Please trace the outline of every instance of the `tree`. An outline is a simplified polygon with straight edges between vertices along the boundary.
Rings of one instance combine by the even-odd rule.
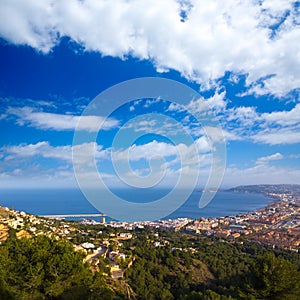
[[[265,299],[299,299],[300,295],[300,275],[297,269],[297,266],[286,260],[280,257],[275,257],[275,255],[271,253],[268,253],[258,259],[257,260],[252,269],[253,273],[252,284],[252,291],[254,295],[258,298]]]
[[[9,238],[4,244],[0,246],[0,298],[3,299],[58,299],[104,299],[99,296],[102,293],[113,295],[112,291],[107,288],[104,278],[98,275],[96,276],[92,273],[87,264],[83,264],[83,254],[75,252],[71,244],[66,241],[52,239],[41,235],[30,239],[24,238],[19,240],[15,238]]]

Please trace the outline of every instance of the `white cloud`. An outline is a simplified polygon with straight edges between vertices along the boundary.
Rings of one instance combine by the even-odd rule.
[[[256,142],[263,143],[271,145],[290,144],[293,144],[300,143],[300,129],[288,128],[270,128],[272,129],[267,129],[259,132],[252,136],[251,137],[252,140]]]
[[[142,159],[149,159],[149,158],[157,156],[162,157],[167,157],[177,155],[178,153],[177,147],[174,145],[162,142],[158,142],[155,140],[151,142],[146,144],[141,145],[137,145],[135,144],[129,147],[128,149],[116,151],[114,158],[118,160],[125,160],[129,159],[133,161],[136,161]]]
[[[211,109],[214,113],[219,113],[225,109],[227,104],[225,100],[226,92],[224,91],[220,92],[217,88],[213,96],[209,97],[208,99],[202,98],[202,97],[196,100],[191,101],[187,106],[187,109],[193,113],[197,115],[199,113],[210,113]],[[169,109],[173,110],[177,107],[171,107],[171,104],[169,108]]]
[[[242,107],[231,108],[233,109],[228,109],[227,114],[228,112],[228,118],[226,118],[226,121],[232,122],[231,121],[240,123],[244,126],[251,126],[260,119],[260,117],[255,108],[254,107],[250,107],[240,106]]]
[[[86,157],[90,154],[97,159],[106,158],[107,156],[107,150],[103,150],[101,145],[97,145],[96,143],[86,143],[78,145],[73,146],[73,149],[71,145],[59,146],[51,146],[48,141],[43,141],[35,144],[23,144],[11,146],[5,146],[0,149],[3,158],[6,161],[16,160],[24,158],[37,157],[50,158],[52,159],[64,161],[68,163],[72,163],[72,150],[76,151],[77,155],[79,153],[81,154],[76,156],[76,162],[80,164],[84,164],[90,160]]]
[[[140,137],[144,132],[144,134],[151,133],[159,135],[164,136],[173,140],[183,140],[188,135],[199,135],[199,124],[195,124],[191,123],[187,115],[183,120],[179,121],[176,117],[173,118],[169,116],[162,113],[152,113],[154,114],[141,115],[128,121],[121,129],[124,130],[132,130],[135,132],[140,134]]]
[[[181,112],[186,110],[187,109],[183,106],[177,103],[173,102],[169,105],[169,106],[167,110],[168,111],[172,111]]]
[[[227,137],[227,139],[230,139],[234,140],[236,139],[240,139],[234,135],[227,132],[218,127],[209,126],[205,126],[204,128],[207,135],[211,140],[213,144],[214,143],[225,142]]]
[[[295,144],[300,142],[300,104],[296,104],[294,108],[289,111],[285,110],[266,113],[259,112],[255,106],[244,106],[228,107],[229,100],[227,100],[225,92],[220,92],[221,87],[217,87],[213,96],[207,99],[201,98],[191,101],[187,108],[196,116],[203,120],[203,127],[207,119],[213,118],[214,122],[219,124],[222,131],[214,129],[216,127],[207,126],[208,130],[207,133],[212,135],[212,140],[216,141],[223,137],[226,141],[249,140],[258,143],[262,143],[271,145],[290,144]],[[168,108],[168,111],[182,112],[183,108],[179,105],[171,103]],[[206,134],[203,130],[195,129],[201,134]],[[196,131],[192,131],[196,136]]]
[[[52,146],[47,140],[36,143],[0,147],[1,164],[0,177],[8,184],[15,182],[16,186],[29,186],[38,182],[43,186],[63,186],[64,180],[66,186],[73,184],[75,179],[72,169],[72,161],[76,166],[76,173],[78,177],[82,176],[89,186],[93,186],[97,185],[99,174],[106,180],[115,185],[119,182],[118,177],[112,170],[109,162],[111,159],[111,149],[103,149],[103,147],[94,143],[87,143],[76,145]],[[164,175],[163,184],[175,183],[180,173],[193,176],[199,172],[199,163],[202,177],[208,172],[207,168],[211,163],[211,153],[209,144],[204,136],[195,141],[195,145],[187,145],[183,144],[175,145],[162,142],[153,141],[149,143],[141,145],[133,145],[127,149],[117,151],[114,156],[113,164],[115,169],[117,163],[121,168],[121,173],[117,174],[128,179],[136,180],[136,175],[143,176],[149,174],[154,178]],[[127,173],[128,169],[122,169],[122,164],[127,161],[133,162],[131,173]],[[150,160],[153,158],[160,161],[152,162],[148,165],[140,164],[141,160]],[[95,169],[95,160],[97,164],[98,170]],[[185,173],[188,169],[189,173]],[[140,180],[145,180],[144,177]]]
[[[50,169],[45,170],[47,171],[41,171],[37,173],[36,170],[28,170],[20,169],[16,169],[10,172],[9,171],[0,173],[0,187],[5,189],[9,188],[13,189],[20,188],[30,189],[43,188],[77,188],[77,183],[72,170]]]
[[[51,146],[47,141],[43,141],[35,144],[23,144],[14,146],[10,146],[2,147],[1,150],[5,155],[5,161],[16,160],[19,158],[39,157],[59,159],[66,161],[71,162],[72,158],[71,151],[71,146],[59,146],[55,147]]]
[[[300,43],[299,16],[293,7],[294,0],[237,1],[233,0],[197,0],[191,1],[186,11],[187,17],[184,23],[179,11],[183,8],[182,2],[175,0],[152,0],[120,0],[110,1],[88,0],[84,1],[74,0],[54,1],[50,0],[36,1],[32,0],[22,1],[2,0],[0,10],[0,36],[15,44],[25,44],[47,53],[58,43],[61,36],[68,36],[83,46],[85,50],[98,52],[107,55],[123,57],[129,55],[143,59],[151,59],[159,71],[165,71],[170,68],[177,70],[185,77],[207,85],[212,84],[214,80],[223,76],[226,71],[248,75],[247,83],[256,94],[268,93],[282,95],[300,86],[299,66],[300,62]],[[269,27],[275,24],[280,25],[274,33]],[[260,84],[256,83],[260,78],[264,82]]]
[[[190,145],[180,144],[174,145],[163,142],[154,141],[141,145],[132,145],[131,147],[114,152],[112,159],[115,169],[118,170],[118,174],[125,181],[131,184],[139,186],[149,185],[154,186],[154,182],[160,182],[160,184],[173,186],[176,182],[179,176],[187,176],[187,182],[195,176],[204,176],[208,176],[209,172],[209,168],[212,162],[211,150],[207,140],[203,136]],[[145,160],[146,164],[141,164],[141,160]]]
[[[207,138],[204,136],[203,136],[199,138],[195,141],[195,145],[196,145],[199,152],[202,153],[210,152],[211,151],[211,147],[209,143]]]
[[[0,120],[2,120],[6,118],[7,118],[7,114],[1,114],[0,116]]]
[[[257,111],[256,107],[250,106],[242,106],[230,108],[226,106],[221,112],[217,113],[217,118],[222,128],[224,137],[228,140],[250,140],[256,143],[262,143],[271,145],[290,144],[295,144],[300,142],[300,104],[296,104],[294,108],[288,111],[285,110],[281,111],[276,111],[268,113],[262,113]]]
[[[248,185],[251,184],[285,184],[283,183],[292,184],[300,184],[300,170],[285,167],[271,166],[267,164],[258,164],[253,167],[247,168],[242,169],[234,167],[228,167],[226,170],[223,182],[224,186]]]
[[[186,156],[190,155],[193,151],[192,147],[196,146],[197,152],[202,153],[207,153],[212,151],[211,146],[208,140],[204,135],[195,140],[193,145],[187,145],[182,142],[176,145],[164,142],[159,142],[155,140],[145,144],[139,145],[134,144],[128,148],[119,150],[114,148],[115,154],[115,159],[122,160],[127,160],[128,158],[133,161],[136,161],[142,159],[148,159],[155,156],[166,157],[176,156],[180,154],[180,153]],[[214,133],[213,137],[219,140],[220,136],[217,136],[218,131],[214,128],[209,130],[214,130]]]
[[[267,156],[264,156],[257,159],[256,163],[259,164],[265,164],[269,162],[270,161],[274,161],[283,159],[284,157],[281,153],[277,152],[277,153]]]
[[[300,123],[300,104],[297,104],[292,110],[288,111],[282,111],[267,113],[262,114],[262,118],[269,123],[275,123],[280,125],[287,126],[298,124]]]
[[[102,129],[107,130],[113,128],[117,126],[119,122],[114,119],[106,119],[100,116],[81,116],[67,115],[51,113],[35,111],[29,107],[15,108],[11,107],[7,109],[7,114],[14,115],[18,118],[16,123],[21,126],[25,124],[40,129],[47,129],[59,131],[70,130],[74,130],[80,120],[80,128],[87,131],[92,132],[97,132],[100,126],[102,126]],[[105,120],[104,126],[102,125]]]

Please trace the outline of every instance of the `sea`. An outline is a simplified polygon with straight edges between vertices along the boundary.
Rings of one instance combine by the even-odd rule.
[[[106,213],[100,212],[85,198],[80,189],[74,188],[72,189],[4,189],[0,190],[0,205],[33,214],[38,215],[73,214],[87,214]],[[260,194],[252,194],[222,191],[217,192],[214,198],[206,207],[202,208],[197,207],[201,196],[201,191],[195,190],[181,207],[163,219],[189,218],[194,219],[214,217],[230,216],[257,210],[269,204],[275,200],[266,197]],[[168,191],[163,189],[157,190],[143,190],[143,193],[139,195],[136,191],[128,189],[123,189],[114,191],[121,197],[126,195],[126,200],[134,199],[134,202],[149,202],[159,198]],[[108,221],[113,220],[107,215],[106,220]]]

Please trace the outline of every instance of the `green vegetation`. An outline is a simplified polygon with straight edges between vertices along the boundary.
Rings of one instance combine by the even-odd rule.
[[[226,190],[230,192],[251,193],[258,193],[263,194],[274,193],[278,193],[283,194],[281,193],[292,194],[299,194],[300,192],[300,185],[296,184],[274,184],[276,185],[270,184],[263,184],[259,185],[251,185],[239,186]]]
[[[288,251],[268,248],[249,242],[231,244],[221,239],[207,238],[180,233],[172,233],[167,231],[147,229],[133,232],[134,238],[122,241],[122,246],[117,246],[116,239],[111,240],[111,249],[119,247],[119,250],[126,254],[128,260],[120,262],[121,267],[126,269],[124,279],[112,279],[101,274],[109,273],[107,266],[109,262],[107,258],[101,258],[97,265],[100,272],[92,272],[89,265],[83,263],[84,254],[75,252],[71,243],[62,239],[57,240],[40,235],[29,239],[23,238],[19,240],[15,238],[12,231],[9,237],[0,247],[0,299],[100,299],[104,300],[109,299],[177,299],[181,300],[202,299],[300,299],[300,254]],[[91,228],[87,229],[91,238],[96,238],[100,227]],[[112,233],[118,233],[115,229],[101,227],[106,238]],[[131,258],[135,259],[132,266],[126,268]]]
[[[137,299],[266,299],[300,299],[300,261],[299,254],[282,251],[274,251],[251,243],[237,244],[232,245],[223,241],[193,237],[175,233],[168,233],[164,238],[169,240],[168,246],[160,247],[154,247],[147,237],[142,235],[134,242],[135,246],[134,254],[136,258],[134,265],[126,273],[128,281],[135,292]],[[190,247],[196,250],[194,252]]]
[[[93,274],[87,264],[83,264],[84,255],[74,252],[71,244],[62,240],[57,241],[41,235],[30,239],[22,238],[21,241],[11,236],[0,248],[0,299],[15,299],[19,300],[24,299],[80,299],[121,299],[107,285],[104,277],[97,273]]]

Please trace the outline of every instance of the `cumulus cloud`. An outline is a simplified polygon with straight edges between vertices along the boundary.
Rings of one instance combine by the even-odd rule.
[[[259,164],[265,164],[271,161],[274,161],[283,159],[284,157],[281,153],[277,152],[277,153],[267,156],[264,156],[257,159],[256,163]]]
[[[240,118],[245,126],[249,126],[251,132],[250,137],[254,142],[264,143],[272,145],[287,144],[294,144],[300,142],[300,106],[298,103],[294,108],[289,111],[276,111],[269,113],[257,113],[253,108],[248,114],[246,119]],[[255,125],[259,128],[254,129]]]
[[[203,124],[212,117],[222,130],[218,129],[216,136],[220,139],[221,135],[227,141],[246,140],[265,144],[274,145],[295,144],[300,142],[300,104],[296,104],[291,110],[284,110],[265,113],[261,112],[254,106],[241,106],[229,107],[230,100],[228,100],[224,91],[220,92],[221,87],[217,87],[213,96],[207,99],[201,98],[191,101],[187,107],[192,114],[204,120]],[[183,107],[172,102],[168,107],[168,111],[179,113],[185,111]],[[210,130],[206,133],[211,134],[214,141],[215,130],[211,130],[209,126],[205,126]],[[198,133],[205,135],[205,131],[201,129],[197,128]]]
[[[285,184],[300,184],[299,178],[300,178],[300,169],[292,169],[287,167],[273,166],[266,164],[258,164],[252,167],[246,168],[228,167],[226,170],[223,183],[224,186],[242,185],[257,184]]]
[[[47,158],[53,158],[71,161],[71,151],[70,153],[71,147],[69,146],[61,146],[55,147],[51,146],[48,142],[44,141],[34,144],[24,144],[11,146],[1,147],[2,152],[6,154],[5,157],[5,161],[10,160],[18,158],[24,158],[40,156]]]
[[[163,185],[167,184],[173,186],[179,177],[188,175],[191,180],[195,176],[199,176],[199,171],[202,177],[208,176],[210,167],[212,162],[212,155],[209,143],[203,136],[195,141],[193,145],[187,145],[182,143],[175,145],[163,142],[153,141],[145,144],[139,145],[134,144],[126,149],[113,149],[112,162],[118,175],[116,178],[121,178],[130,185],[142,187],[151,186],[156,186],[158,183]]]
[[[169,172],[173,173],[181,170],[183,165],[197,169],[198,162],[203,167],[211,164],[211,159],[212,149],[206,137],[202,136],[193,143],[194,144],[188,145],[181,143],[175,145],[163,142],[159,142],[155,140],[145,144],[139,145],[134,144],[126,149],[114,149],[113,158],[114,164],[123,163],[129,161],[134,163],[143,160],[150,162],[152,159],[159,160],[160,167],[159,169],[169,170]],[[135,172],[143,172],[143,165],[135,164],[136,168]],[[149,171],[148,167],[146,171]],[[151,164],[155,162],[152,161]]]
[[[202,97],[198,98],[200,99],[193,100],[187,105],[187,109],[196,115],[205,113],[207,114],[211,112],[217,113],[221,112],[225,109],[227,104],[225,100],[226,92],[224,91],[220,92],[217,88],[214,94],[214,95],[206,99]],[[172,103],[169,108],[171,110],[175,110],[177,106],[172,106]]]
[[[117,56],[123,58],[129,55],[142,59],[151,59],[159,72],[163,72],[171,68],[179,71],[182,75],[203,85],[209,85],[229,71],[235,74],[247,74],[247,84],[253,93],[260,94],[270,93],[281,96],[300,86],[299,68],[300,46],[299,14],[293,0],[268,0],[256,1],[214,0],[210,1],[196,0],[185,2],[174,0],[159,1],[131,0],[100,1],[96,0],[25,1],[2,0],[0,5],[0,36],[12,43],[28,45],[47,54],[59,41],[62,36],[68,36],[88,51],[97,51],[104,55]]]
[[[293,125],[300,124],[300,104],[297,104],[292,110],[288,111],[281,111],[269,113],[266,113],[262,114],[262,118],[268,122],[269,123],[274,123],[280,125],[287,126]]]
[[[132,130],[140,136],[151,133],[163,136],[170,139],[176,143],[179,141],[185,141],[189,138],[198,137],[202,134],[201,127],[200,123],[191,121],[191,115],[187,114],[182,115],[176,114],[179,112],[177,111],[171,115],[162,113],[152,113],[139,116],[131,119],[123,125],[124,126],[120,129],[131,133]],[[172,108],[170,111],[168,108],[167,112],[172,112]],[[173,103],[174,107],[178,104]],[[184,112],[186,113],[186,109]]]
[[[76,151],[76,153],[81,153],[81,155],[77,158],[77,162],[82,164],[86,163],[87,159],[86,158],[88,154],[92,148],[93,155],[96,159],[105,158],[107,157],[107,150],[103,150],[101,145],[97,145],[96,143],[86,143],[78,145],[73,146],[73,149],[71,145],[58,146],[54,146],[50,145],[48,141],[42,141],[35,144],[24,144],[9,146],[5,146],[0,149],[4,161],[18,160],[18,159],[34,157],[50,158],[52,159],[64,161],[68,163],[72,163],[72,150]]]
[[[30,144],[23,144],[8,146],[4,146],[0,148],[0,157],[1,161],[0,176],[1,180],[0,187],[34,187],[76,187],[76,181],[72,163],[74,158],[73,153],[76,153],[75,163],[82,169],[87,180],[92,177],[94,178],[97,171],[93,169],[93,175],[89,169],[94,166],[94,161],[98,162],[108,159],[108,149],[103,149],[103,147],[93,142],[76,145],[53,146],[47,141]],[[102,171],[101,176],[107,179],[113,176]]]
[[[35,112],[33,108],[29,107],[15,108],[11,107],[7,109],[7,114],[17,116],[17,124],[21,126],[25,124],[40,129],[47,129],[59,131],[70,130],[74,130],[79,122],[80,120],[80,126],[81,130],[92,132],[97,132],[100,127],[105,130],[108,130],[117,126],[119,122],[114,119],[106,119],[100,116],[79,116],[58,114],[45,112],[36,111]]]
[[[285,110],[269,112],[267,113],[259,112],[257,108],[253,106],[243,106],[229,107],[228,102],[225,96],[219,97],[221,95],[217,93],[217,99],[216,103],[222,103],[216,108],[210,104],[212,115],[215,115],[222,129],[222,134],[227,141],[242,140],[249,140],[254,142],[272,145],[295,144],[300,142],[300,104],[296,104],[291,110]],[[201,103],[207,101],[204,99],[199,99],[199,100],[191,102],[190,106],[194,112],[206,112],[208,105]],[[180,111],[180,107],[170,106],[172,110],[176,110]]]
[[[255,107],[250,107],[240,106],[242,107],[237,107],[229,109],[228,110],[227,115],[228,113],[228,117],[226,120],[230,122],[237,122],[241,124],[246,127],[247,126],[251,126],[256,122],[260,120],[260,116],[259,115],[256,111]]]
[[[256,142],[261,143],[272,145],[291,144],[293,144],[300,143],[300,128],[273,128],[269,129],[266,129],[259,132],[251,137],[252,140]]]
[[[125,160],[129,159],[133,161],[136,161],[142,159],[154,157],[156,156],[165,157],[173,156],[178,154],[177,147],[174,145],[163,142],[158,142],[155,140],[147,144],[139,145],[134,144],[127,149],[119,151],[117,151],[114,157],[118,160]]]

